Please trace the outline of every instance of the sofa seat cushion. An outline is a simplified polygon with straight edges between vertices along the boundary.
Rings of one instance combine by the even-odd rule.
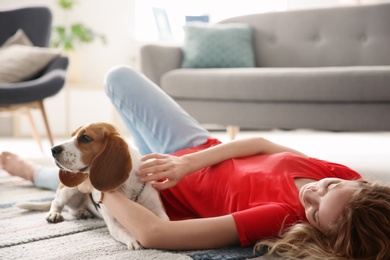
[[[342,102],[354,102],[358,103],[371,102],[390,102],[390,66],[354,66],[352,67],[328,67],[306,68],[238,68],[216,69],[179,69],[173,70],[163,75],[160,85],[162,89],[175,99],[202,100],[256,102],[322,102],[327,103]]]

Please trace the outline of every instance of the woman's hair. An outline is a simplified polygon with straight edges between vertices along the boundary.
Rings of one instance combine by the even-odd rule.
[[[330,228],[328,232],[323,233],[308,223],[301,223],[293,225],[284,232],[279,239],[267,239],[256,244],[255,249],[262,252],[267,251],[267,254],[274,254],[287,259],[373,259],[377,260],[382,259],[390,259],[390,187],[374,183],[370,183],[363,181],[358,181],[360,187],[359,191],[348,203],[338,219]]]

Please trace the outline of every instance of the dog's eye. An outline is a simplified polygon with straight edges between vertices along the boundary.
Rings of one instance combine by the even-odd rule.
[[[82,135],[79,137],[79,141],[83,143],[88,143],[92,141],[93,139],[87,135]]]

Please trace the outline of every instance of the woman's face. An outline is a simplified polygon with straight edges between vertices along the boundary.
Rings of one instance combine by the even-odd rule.
[[[336,220],[343,210],[345,206],[358,191],[359,189],[359,184],[355,181],[351,181],[334,178],[326,178],[319,181],[307,184],[302,187],[299,193],[299,198],[305,210],[305,212],[308,222],[325,233],[329,228],[331,223]]]

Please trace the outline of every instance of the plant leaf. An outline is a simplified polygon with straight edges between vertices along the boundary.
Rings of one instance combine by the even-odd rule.
[[[74,0],[58,0],[57,2],[59,6],[66,10],[70,10],[73,9],[73,8],[76,3],[76,1]]]

